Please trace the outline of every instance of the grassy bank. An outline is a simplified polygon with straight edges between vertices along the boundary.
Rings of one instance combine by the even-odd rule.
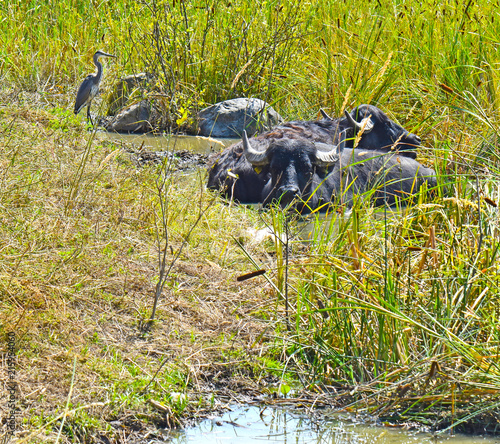
[[[16,333],[19,422],[16,435],[20,442],[94,442],[104,435],[119,443],[123,436],[143,435],[157,427],[171,427],[239,396],[305,389],[320,404],[338,405],[390,421],[419,421],[432,427],[494,432],[499,399],[498,176],[498,49],[499,21],[495,4],[449,2],[382,5],[378,2],[253,3],[242,0],[228,3],[160,2],[4,2],[0,4],[1,68],[0,122],[1,162],[0,334]],[[334,214],[328,223],[312,218],[317,232],[306,243],[298,237],[299,222],[286,222],[282,214],[229,205],[205,190],[203,173],[186,175],[170,163],[139,166],[129,151],[139,148],[98,139],[71,110],[77,85],[90,68],[91,54],[100,48],[120,56],[106,67],[104,89],[126,74],[148,71],[155,74],[165,101],[192,112],[208,103],[243,95],[266,99],[286,118],[314,118],[321,106],[334,115],[361,103],[374,103],[424,140],[418,159],[435,168],[446,187],[435,200],[395,215],[375,216],[370,208],[356,207],[350,215]],[[267,225],[289,235],[288,248],[280,241],[255,244],[247,230]],[[265,276],[237,283],[236,277],[259,267],[268,270]],[[155,324],[146,329],[156,293],[159,297]]]
[[[269,345],[258,340],[268,325],[265,314],[271,304],[261,294],[258,283],[236,284],[235,276],[252,267],[231,236],[220,235],[228,232],[247,245],[246,227],[254,226],[259,215],[245,208],[229,207],[204,192],[202,178],[198,174],[172,173],[167,183],[162,180],[162,166],[155,165],[139,168],[129,153],[111,142],[100,142],[95,135],[78,126],[54,129],[60,119],[38,106],[28,108],[19,104],[1,107],[0,118],[3,144],[2,209],[1,292],[3,296],[0,310],[2,337],[13,331],[16,338],[19,421],[17,425],[18,437],[29,442],[54,441],[61,426],[65,443],[97,441],[99,436],[146,435],[149,426],[174,427],[196,413],[222,406],[231,390],[256,390],[274,374],[266,369]],[[167,266],[176,261],[160,297],[153,327],[147,329],[160,272],[158,261],[165,251]],[[249,252],[259,258],[259,246],[246,245]],[[168,233],[161,226],[165,215]]]

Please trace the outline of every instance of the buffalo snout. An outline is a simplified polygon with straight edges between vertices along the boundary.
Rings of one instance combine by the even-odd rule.
[[[278,196],[280,196],[280,203],[282,207],[288,206],[298,195],[299,191],[298,187],[292,186],[288,186],[284,187],[280,187],[278,190]]]
[[[288,206],[300,195],[300,191],[298,187],[290,186],[284,186],[273,189],[275,190],[263,193],[268,195],[263,200],[263,205],[266,206],[274,202],[278,204],[282,209]]]
[[[408,145],[408,148],[410,148],[414,149],[421,144],[421,138],[418,136],[412,133],[407,133],[409,134],[406,134],[402,141],[403,144]]]

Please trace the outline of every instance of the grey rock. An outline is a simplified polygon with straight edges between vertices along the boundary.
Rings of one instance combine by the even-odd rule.
[[[106,124],[106,129],[109,131],[124,132],[148,132],[152,130],[151,121],[151,104],[146,100],[133,104],[123,109]]]
[[[237,98],[218,103],[202,110],[198,113],[199,125],[199,135],[205,136],[227,138],[240,138],[245,129],[250,137],[256,133],[268,130],[275,126],[283,121],[280,115],[268,104],[260,99],[252,98]]]

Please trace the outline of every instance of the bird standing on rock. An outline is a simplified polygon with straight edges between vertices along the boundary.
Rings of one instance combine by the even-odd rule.
[[[77,93],[75,104],[74,113],[78,114],[85,105],[87,105],[87,118],[94,126],[90,113],[90,108],[92,100],[99,93],[99,86],[102,76],[103,69],[102,65],[99,61],[99,57],[111,57],[115,58],[116,56],[112,55],[100,50],[97,50],[93,57],[93,61],[97,68],[97,73],[88,75],[82,83]]]

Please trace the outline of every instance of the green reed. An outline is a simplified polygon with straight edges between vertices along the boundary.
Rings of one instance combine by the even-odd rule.
[[[289,271],[290,284],[296,291],[295,332],[288,353],[296,358],[297,370],[311,387],[319,387],[334,397],[353,386],[357,387],[353,401],[358,407],[376,415],[382,405],[391,399],[408,411],[400,419],[418,414],[435,402],[434,409],[448,411],[437,423],[447,424],[451,399],[462,409],[462,416],[485,410],[482,401],[470,402],[471,393],[489,393],[500,389],[500,331],[498,327],[500,283],[498,276],[498,213],[469,185],[461,195],[440,198],[434,203],[423,203],[394,213],[357,206],[349,216],[334,215],[328,224],[318,219],[316,228],[322,235],[311,238],[312,247],[299,261],[299,271]],[[484,190],[491,189],[491,185],[483,182],[478,185]],[[402,386],[405,393],[399,396]]]

